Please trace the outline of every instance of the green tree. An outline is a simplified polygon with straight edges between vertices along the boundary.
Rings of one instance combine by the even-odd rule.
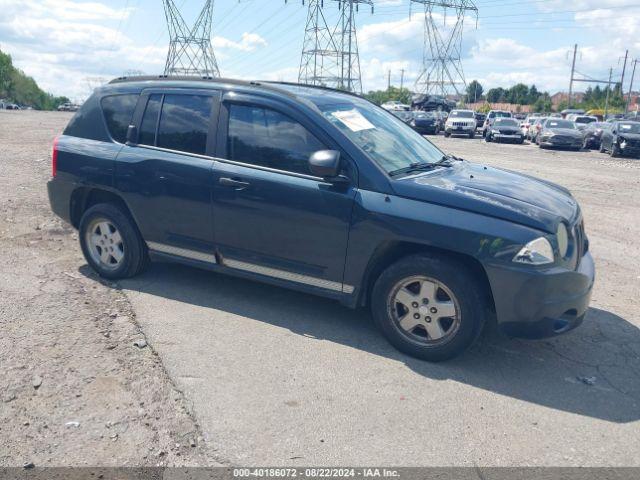
[[[466,91],[466,103],[476,103],[482,99],[483,92],[483,88],[481,84],[476,80],[472,80],[468,85]]]
[[[56,97],[41,90],[33,78],[26,75],[20,70],[14,67],[12,61],[11,56],[0,51],[0,97],[17,104],[30,106],[37,109],[50,110],[55,108],[61,103],[69,100],[65,97]]]
[[[506,93],[504,89],[500,87],[496,87],[498,88],[493,88],[488,91],[486,95],[486,100],[491,103],[495,103],[504,102],[505,100],[505,93]]]
[[[403,88],[401,89],[393,86],[386,90],[371,91],[363,96],[377,105],[380,105],[388,101],[399,101],[406,104],[410,104],[412,95],[410,90]]]
[[[545,93],[538,96],[537,100],[532,105],[535,112],[543,113],[547,113],[551,112],[552,108],[552,102],[550,97],[548,93]]]

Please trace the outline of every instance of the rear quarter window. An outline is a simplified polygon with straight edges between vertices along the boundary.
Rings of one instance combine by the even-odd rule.
[[[102,97],[101,106],[109,133],[116,142],[125,143],[127,130],[131,122],[138,98],[138,94],[120,94]]]

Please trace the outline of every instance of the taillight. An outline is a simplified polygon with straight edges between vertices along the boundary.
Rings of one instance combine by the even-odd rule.
[[[53,142],[52,157],[52,177],[56,177],[57,172],[58,150],[58,137],[56,136]]]

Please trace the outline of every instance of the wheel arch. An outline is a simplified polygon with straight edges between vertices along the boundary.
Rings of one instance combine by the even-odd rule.
[[[480,261],[472,256],[440,248],[409,242],[395,241],[383,244],[376,249],[365,270],[358,300],[357,305],[363,307],[369,304],[373,287],[377,279],[387,267],[405,257],[418,254],[429,254],[456,261],[466,266],[481,287],[491,309],[495,311],[494,299],[489,280],[485,270]]]
[[[81,218],[86,211],[93,206],[102,203],[106,203],[114,205],[121,209],[124,214],[131,218],[137,229],[137,223],[125,201],[116,193],[104,189],[89,187],[79,187],[72,193],[70,205],[70,217],[72,225],[77,229],[79,227]]]

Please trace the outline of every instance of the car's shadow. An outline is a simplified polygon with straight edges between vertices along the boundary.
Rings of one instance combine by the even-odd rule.
[[[366,310],[353,311],[333,301],[259,283],[173,264],[157,263],[141,276],[121,282],[121,289],[140,292],[206,308],[231,313],[284,328],[296,334],[338,343],[399,361],[418,374],[431,379],[456,381],[520,400],[567,412],[619,423],[631,422],[640,419],[640,330],[628,321],[610,312],[595,308],[590,309],[583,325],[574,331],[552,339],[533,341],[507,339],[490,327],[472,349],[460,357],[450,361],[436,364],[418,360],[405,355],[392,348],[376,329]],[[86,265],[79,270],[85,275],[95,279],[95,275]]]

